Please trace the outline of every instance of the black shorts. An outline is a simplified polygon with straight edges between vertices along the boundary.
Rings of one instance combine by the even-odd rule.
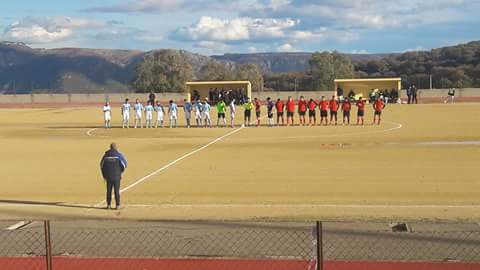
[[[261,111],[256,111],[256,117],[259,118],[260,118],[261,114]]]
[[[314,111],[309,110],[309,117],[315,117],[316,116],[316,112]]]
[[[337,116],[338,115],[337,111],[330,111],[330,115],[333,116]]]
[[[294,112],[287,112],[287,117],[293,117],[294,116]]]
[[[360,111],[360,109],[357,113],[358,118],[359,117],[363,117],[364,115],[364,111]]]
[[[378,116],[376,115],[381,116],[382,112],[380,111],[375,111],[375,115]]]
[[[325,110],[321,110],[320,114],[322,118],[323,117],[328,117],[328,111]]]
[[[251,116],[251,110],[245,110],[244,115],[246,118],[250,118]]]
[[[343,117],[345,118],[346,117],[350,117],[350,111],[343,111]]]
[[[306,114],[306,112],[299,112],[300,117],[301,116],[305,116]]]
[[[283,117],[284,116],[284,112],[277,112],[277,117]]]
[[[269,119],[272,119],[274,115],[273,112],[268,112],[267,115]]]
[[[225,113],[218,113],[218,118],[225,118]]]

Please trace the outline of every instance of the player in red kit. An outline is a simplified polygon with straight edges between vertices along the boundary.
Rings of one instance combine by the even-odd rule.
[[[289,97],[287,103],[286,102],[287,118],[287,126],[292,125],[293,127],[294,123],[294,119],[295,107],[295,103],[292,97]]]
[[[320,125],[322,125],[324,120],[325,120],[325,125],[328,125],[328,113],[329,103],[325,98],[323,95],[322,98],[319,104],[320,110],[320,114],[321,118],[320,121]]]
[[[344,124],[350,125],[350,116],[351,106],[352,106],[349,98],[346,98],[342,104],[343,118],[343,125],[346,125]]]
[[[332,98],[329,103],[330,115],[330,122],[332,125],[333,121],[334,119],[335,121],[335,125],[337,125],[338,119],[337,120],[338,115],[339,103],[334,95]]]
[[[257,125],[255,126],[259,127],[260,126],[261,110],[261,105],[260,100],[259,100],[256,98],[254,98],[254,103],[255,107],[256,117]]]
[[[300,121],[300,125],[302,126],[306,124],[306,119],[305,117],[307,109],[307,103],[303,96],[301,96],[299,101],[298,104],[298,109]]]
[[[356,105],[358,109],[357,114],[357,125],[364,125],[364,121],[365,107],[365,100],[361,98],[357,101]]]
[[[311,124],[316,125],[316,108],[318,104],[312,99],[310,99],[308,103],[309,119],[309,125],[311,126],[313,125]]]
[[[277,113],[277,125],[280,125],[280,118],[281,120],[281,124],[284,125],[284,112],[285,106],[282,100],[281,99],[277,99],[277,101],[275,105]]]
[[[381,116],[382,112],[385,107],[385,104],[382,98],[378,97],[374,103],[373,105],[374,111],[373,125],[374,125],[377,123],[379,126],[381,122]]]

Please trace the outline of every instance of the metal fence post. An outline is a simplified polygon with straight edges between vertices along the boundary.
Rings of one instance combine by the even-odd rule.
[[[316,227],[317,251],[317,265],[316,270],[324,270],[323,259],[323,227],[322,222],[317,221],[316,223]]]
[[[49,220],[45,220],[44,223],[45,235],[45,239],[46,259],[46,270],[52,270],[52,252],[51,243],[50,226],[50,222]]]

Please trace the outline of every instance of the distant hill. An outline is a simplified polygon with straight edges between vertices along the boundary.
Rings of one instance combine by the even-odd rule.
[[[53,49],[33,49],[22,43],[0,42],[0,93],[6,93],[53,92],[121,92],[130,91],[130,86],[135,76],[137,64],[154,51],[92,49],[69,48]],[[433,74],[435,87],[466,87],[480,85],[479,73],[480,67],[480,42],[469,43],[421,52],[410,52],[399,54],[346,54],[353,61],[357,77],[402,76],[406,83],[415,83],[420,84],[428,81],[429,74]],[[217,56],[207,56],[196,54],[186,51],[180,51],[192,66],[195,78],[203,66],[213,60],[223,62],[232,67],[243,64],[252,63],[258,65],[264,73],[275,73],[306,72],[309,68],[309,63],[312,53],[305,52],[291,53],[272,53],[228,54]],[[434,79],[441,76],[442,80]]]
[[[211,56],[215,59],[223,61],[230,61],[239,64],[253,63],[259,65],[264,73],[270,73],[302,72],[303,72],[309,69],[309,63],[312,53],[302,52],[285,53],[281,52],[277,53],[263,53],[241,54],[227,54],[219,56]],[[364,61],[377,60],[387,56],[394,55],[392,54],[347,54],[354,62],[359,61]]]
[[[33,49],[21,43],[0,42],[0,92],[19,93],[42,92],[123,92],[130,91],[130,84],[134,78],[136,66],[147,55],[153,51],[147,52],[132,50],[110,50],[69,48],[55,49]],[[209,57],[183,51],[193,66],[195,72],[212,59]]]

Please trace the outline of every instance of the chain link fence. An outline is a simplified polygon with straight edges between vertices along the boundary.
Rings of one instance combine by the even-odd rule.
[[[59,221],[51,222],[37,221],[22,227],[6,230],[13,222],[0,222],[0,270],[52,270],[78,270],[82,269],[95,270],[128,270],[157,270],[161,269],[232,270],[241,269],[264,270],[297,270],[398,269],[420,270],[441,269],[467,270],[480,269],[480,230],[443,230],[403,232],[394,232],[357,224],[348,226],[342,223],[320,223],[316,224],[280,223],[182,222],[149,222],[93,221]]]

